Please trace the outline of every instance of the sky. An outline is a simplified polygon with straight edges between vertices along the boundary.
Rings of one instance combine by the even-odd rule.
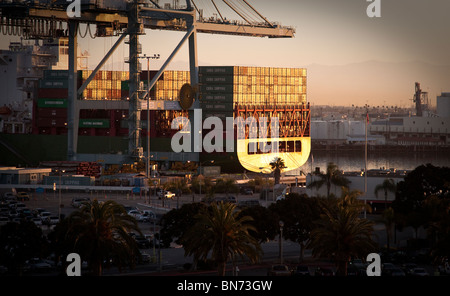
[[[198,51],[199,65],[229,65],[308,68],[308,99],[316,104],[350,104],[363,105],[367,103],[375,104],[381,100],[392,102],[392,104],[407,104],[414,92],[414,79],[421,79],[425,89],[434,97],[444,91],[450,92],[450,23],[447,18],[450,7],[450,0],[379,0],[381,4],[381,18],[368,18],[366,11],[371,2],[367,0],[302,0],[298,1],[284,0],[273,1],[267,0],[246,0],[269,20],[296,29],[295,38],[283,39],[275,39],[204,34],[198,34]],[[160,54],[161,60],[152,60],[151,69],[158,69],[172,52],[185,33],[153,30],[146,30],[146,35],[141,36],[143,52],[149,55]],[[90,55],[89,64],[92,69],[118,38],[114,37],[93,39],[87,38],[80,41],[82,50],[87,50]],[[105,70],[127,70],[127,66],[120,62],[128,55],[128,47],[124,45],[115,52],[109,64],[105,65]],[[188,64],[188,48],[184,45],[173,61],[168,69],[187,70]],[[373,71],[374,64],[381,69],[376,73],[391,72],[403,78],[397,89],[393,81],[397,76],[381,77]],[[205,16],[214,13],[210,0],[194,0],[198,7],[203,7]],[[230,10],[221,10],[228,19],[241,19]],[[161,0],[160,4],[173,2]],[[360,83],[351,84],[356,78]],[[223,1],[215,0],[218,5]],[[146,70],[145,62],[142,70]]]

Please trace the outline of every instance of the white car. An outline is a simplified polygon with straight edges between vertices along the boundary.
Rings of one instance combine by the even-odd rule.
[[[143,210],[142,212],[142,216],[144,220],[144,221],[149,222],[155,220],[156,220],[156,215],[153,211],[147,210]]]
[[[50,212],[46,211],[42,212],[41,212],[39,216],[40,216],[42,223],[43,224],[47,223],[48,218],[52,215]]]
[[[144,218],[140,211],[136,210],[131,210],[128,212],[128,216],[129,215],[133,217],[138,221],[143,221],[144,219]]]
[[[32,221],[35,225],[39,226],[42,225],[42,220],[39,218],[33,218]]]
[[[47,223],[50,225],[55,225],[59,223],[59,217],[57,216],[52,216],[54,215],[50,216],[49,216],[47,220]]]
[[[172,191],[167,191],[164,193],[164,197],[170,199],[176,196],[176,194],[171,192]]]

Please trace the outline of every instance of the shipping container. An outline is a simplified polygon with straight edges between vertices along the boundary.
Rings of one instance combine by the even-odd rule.
[[[44,98],[39,98],[38,101],[38,107],[41,108],[67,108],[67,99],[62,99]]]
[[[62,177],[56,176],[44,176],[44,184],[47,185],[51,185],[56,184],[56,187],[59,188],[60,180],[62,186],[94,186],[95,184],[95,177],[89,176],[60,176]]]
[[[40,127],[66,127],[67,125],[67,119],[65,118],[51,118],[41,117],[37,119],[37,126]]]
[[[200,76],[199,77],[199,82],[205,84],[233,84],[234,82],[234,76],[228,75],[230,76],[224,76],[206,75],[202,75]]]
[[[216,102],[218,103],[231,102],[232,104],[233,100],[233,94],[203,94],[201,97],[202,102]]]
[[[44,80],[52,80],[68,79],[68,70],[44,70]]]
[[[43,117],[52,118],[56,117],[65,118],[67,117],[67,109],[59,108],[38,108],[37,111],[37,117],[39,118]]]
[[[233,85],[201,85],[200,87],[200,91],[202,94],[213,93],[232,94],[233,92]]]
[[[110,123],[109,119],[80,119],[79,122],[79,127],[82,128],[108,128],[110,127]]]
[[[68,80],[57,80],[53,79],[49,80],[45,79],[43,79],[39,81],[39,87],[42,88],[57,88],[62,89],[60,88],[67,89],[68,87]]]
[[[203,110],[220,111],[232,111],[233,109],[233,102],[219,103],[215,102],[203,101],[201,102],[201,106]]]
[[[234,75],[235,73],[235,67],[231,66],[201,66],[203,67],[199,67],[199,75]]]

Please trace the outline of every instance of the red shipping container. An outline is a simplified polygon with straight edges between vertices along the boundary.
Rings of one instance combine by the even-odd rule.
[[[68,97],[68,91],[67,89],[59,88],[61,89],[49,88],[39,88],[38,91],[38,98],[42,98],[59,99],[67,99]]]
[[[37,126],[40,127],[63,127],[67,126],[67,122],[66,118],[46,118],[42,117],[37,119]]]
[[[63,118],[67,118],[67,109],[59,108],[38,108],[37,115],[38,118],[46,118],[44,117],[51,118],[56,118],[54,117]]]

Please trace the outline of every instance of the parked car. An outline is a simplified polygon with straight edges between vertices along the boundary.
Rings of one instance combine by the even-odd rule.
[[[298,276],[310,276],[310,274],[309,267],[305,265],[298,265],[293,272],[293,275]]]
[[[47,210],[43,208],[36,208],[32,210],[33,215],[36,217],[40,217],[40,215],[42,212],[46,212]]]
[[[392,270],[397,268],[398,267],[393,264],[388,262],[381,264],[381,275],[384,276],[389,276]]]
[[[33,271],[44,272],[48,271],[52,269],[52,265],[46,261],[38,258],[34,258],[29,260],[26,262],[27,269],[30,271]]]
[[[156,214],[153,212],[149,210],[143,210],[142,213],[143,218],[144,222],[148,222],[156,220]]]
[[[3,225],[7,224],[10,220],[8,217],[2,216],[0,218],[0,226]]]
[[[254,192],[253,191],[251,188],[243,188],[241,191],[242,194],[245,195],[253,195]]]
[[[418,268],[414,268],[411,274],[413,276],[429,276],[429,274],[424,268],[416,267]]]
[[[29,201],[30,197],[29,197],[28,193],[24,192],[18,192],[16,196],[17,196],[17,200],[20,201]]]
[[[335,275],[332,269],[327,267],[318,267],[315,271],[315,276],[333,276]]]
[[[388,277],[389,276],[406,276],[406,275],[400,268],[396,267],[391,269],[387,272]]]
[[[448,259],[446,258],[444,258],[439,265],[438,268],[439,273],[444,274],[450,274],[450,264]]]
[[[231,203],[235,203],[234,204],[238,201],[236,201],[236,197],[234,196],[227,196],[225,197],[218,197],[213,200],[216,202]]]
[[[5,201],[17,200],[17,196],[12,192],[5,192],[3,196]]]
[[[135,236],[134,239],[135,239],[137,243],[139,248],[141,248],[146,249],[150,247],[150,241],[143,236]]]
[[[9,219],[13,220],[15,218],[19,218],[19,213],[14,209],[12,209],[10,210],[8,215]]]
[[[42,220],[39,218],[32,218],[32,222],[36,225],[38,226],[42,225]]]
[[[19,211],[20,210],[26,208],[26,205],[22,203],[19,202],[15,204],[15,209]]]
[[[136,210],[130,210],[129,212],[128,210],[128,215],[132,216],[133,217],[138,221],[142,222],[144,220],[143,216],[140,211]]]
[[[41,212],[40,216],[42,223],[42,224],[46,224],[48,219],[48,216],[49,218],[52,214],[50,212],[44,211],[45,212]]]
[[[176,195],[177,194],[170,192],[172,191],[165,191],[164,196],[165,198],[170,199],[175,197]]]
[[[239,204],[240,207],[250,207],[259,206],[260,204],[261,203],[257,200],[242,200],[244,201],[240,201]]]
[[[57,225],[55,224],[59,223],[59,217],[57,216],[51,215],[53,216],[49,216],[47,219],[47,224],[50,225]]]
[[[407,263],[402,265],[402,269],[405,273],[407,275],[411,275],[415,267],[416,269],[417,265],[418,264],[412,263]]]
[[[349,266],[351,265],[357,268],[357,269],[361,269],[366,267],[366,264],[363,262],[364,261],[358,258],[354,258],[356,259],[351,260],[349,264]]]
[[[292,274],[287,265],[281,264],[277,265],[272,265],[269,271],[268,272],[268,276],[291,276]]]
[[[71,203],[72,207],[76,208],[80,208],[84,203],[86,203],[90,202],[90,198],[73,198]]]

